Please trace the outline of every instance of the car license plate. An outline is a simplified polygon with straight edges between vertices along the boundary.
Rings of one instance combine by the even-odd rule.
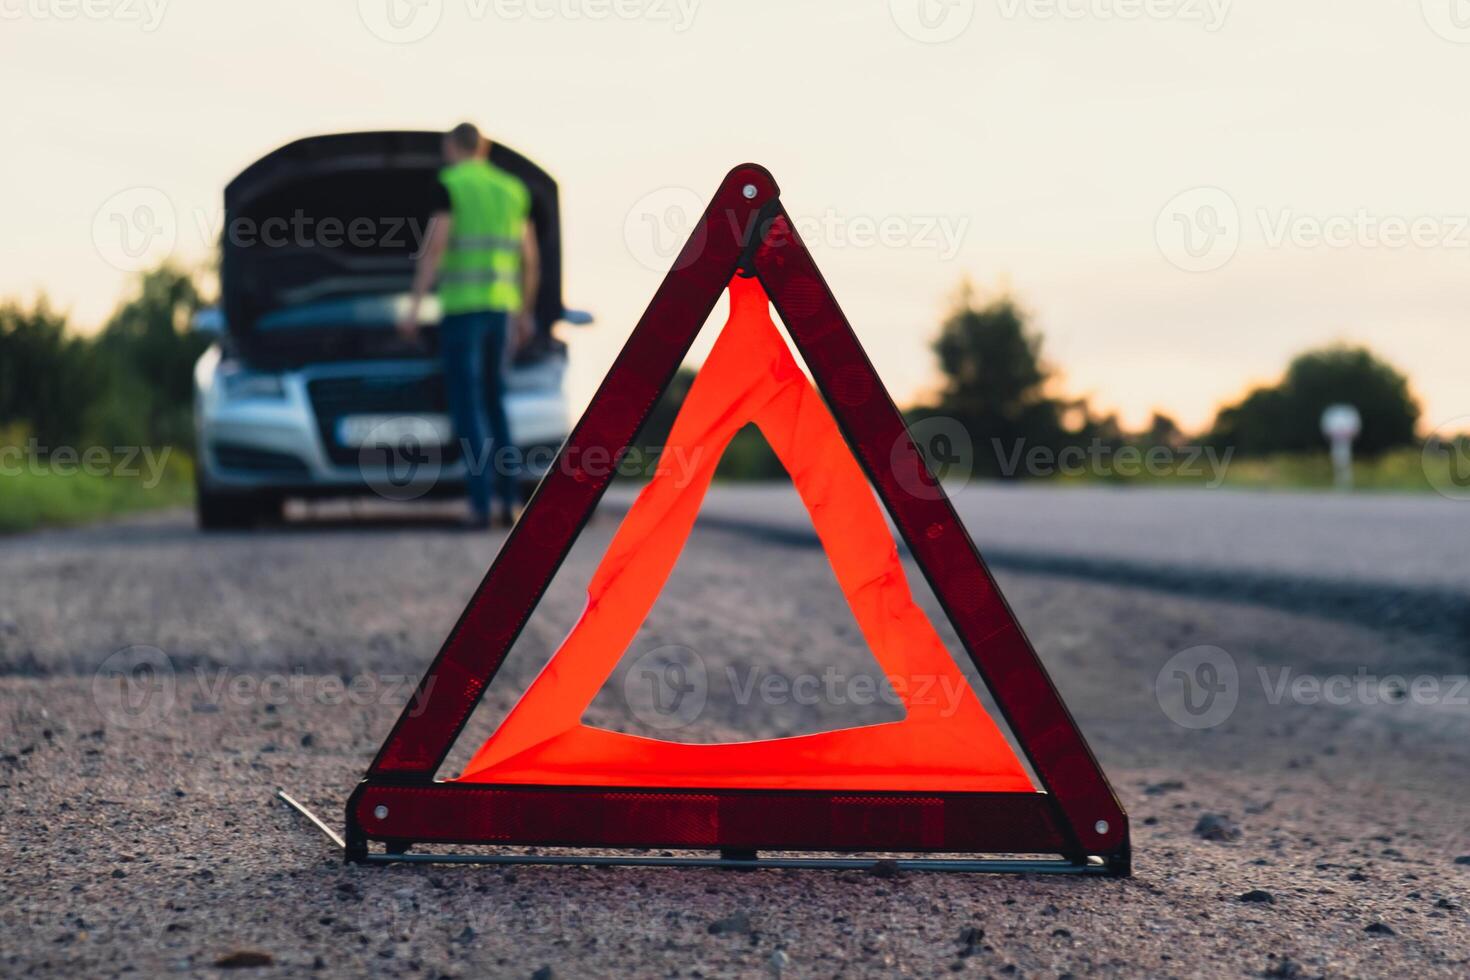
[[[340,444],[349,447],[378,446],[399,446],[406,442],[416,442],[422,445],[448,445],[452,439],[453,431],[449,417],[441,413],[421,413],[412,415],[369,414],[344,416],[337,423],[337,434]]]

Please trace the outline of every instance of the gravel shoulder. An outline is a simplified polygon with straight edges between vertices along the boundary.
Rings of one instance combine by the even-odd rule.
[[[997,575],[1131,814],[1137,871],[1125,881],[841,872],[733,872],[636,869],[344,868],[320,835],[270,796],[281,785],[338,823],[343,802],[499,544],[495,535],[467,535],[417,513],[358,522],[319,518],[264,533],[199,537],[178,512],[0,541],[0,783],[7,804],[0,844],[4,975],[209,974],[230,964],[256,975],[451,975],[811,976],[972,972],[990,975],[1328,976],[1378,974],[1464,977],[1470,961],[1470,835],[1467,826],[1470,709],[1396,701],[1338,706],[1272,698],[1279,677],[1369,673],[1451,678],[1467,671],[1460,649],[1440,635],[1264,606],[1009,567]],[[716,527],[699,527],[632,652],[675,643],[695,648],[716,678],[760,663],[785,674],[835,665],[860,672],[867,661],[819,550]],[[580,591],[615,524],[605,517],[591,525],[472,726],[483,733],[533,676],[580,609]],[[1205,644],[1226,651],[1240,674],[1239,704],[1218,726],[1189,731],[1168,720],[1154,688],[1159,671],[1177,652]],[[711,706],[687,738],[783,734],[853,722],[852,705],[722,707],[712,682]],[[166,657],[173,696],[124,713],[96,672],[117,649],[152,646]],[[587,714],[597,723],[640,731],[616,673]],[[1195,832],[1206,814],[1227,818],[1215,840]]]

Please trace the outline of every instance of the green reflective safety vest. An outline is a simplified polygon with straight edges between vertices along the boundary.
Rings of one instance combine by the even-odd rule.
[[[490,310],[512,312],[521,308],[521,245],[530,208],[530,195],[521,180],[481,159],[464,161],[445,167],[438,175],[450,198],[452,219],[449,244],[439,268],[437,292],[443,315]]]

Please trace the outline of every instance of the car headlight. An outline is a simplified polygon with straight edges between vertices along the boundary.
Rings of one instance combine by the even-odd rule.
[[[282,399],[286,395],[281,375],[243,371],[236,371],[223,375],[223,385],[226,398],[232,400],[257,399]]]

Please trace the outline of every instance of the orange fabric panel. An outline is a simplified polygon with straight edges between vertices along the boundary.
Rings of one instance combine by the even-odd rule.
[[[689,469],[687,483],[671,468],[660,468],[629,510],[589,585],[587,607],[559,649],[458,778],[467,782],[694,788],[833,789],[913,791],[1035,791],[1005,738],[979,702],[922,610],[914,603],[894,540],[867,482],[823,401],[797,364],[770,317],[767,297],[756,279],[735,278],[730,285],[731,315],[696,378],[671,430],[664,458],[679,454]],[[906,715],[898,721],[777,739],[708,745],[676,743],[593,728],[580,719],[629,646],[678,560],[721,456],[737,430],[756,423],[793,480],[860,629],[885,676],[893,679]],[[961,694],[955,705],[949,697],[912,698],[920,685]]]

